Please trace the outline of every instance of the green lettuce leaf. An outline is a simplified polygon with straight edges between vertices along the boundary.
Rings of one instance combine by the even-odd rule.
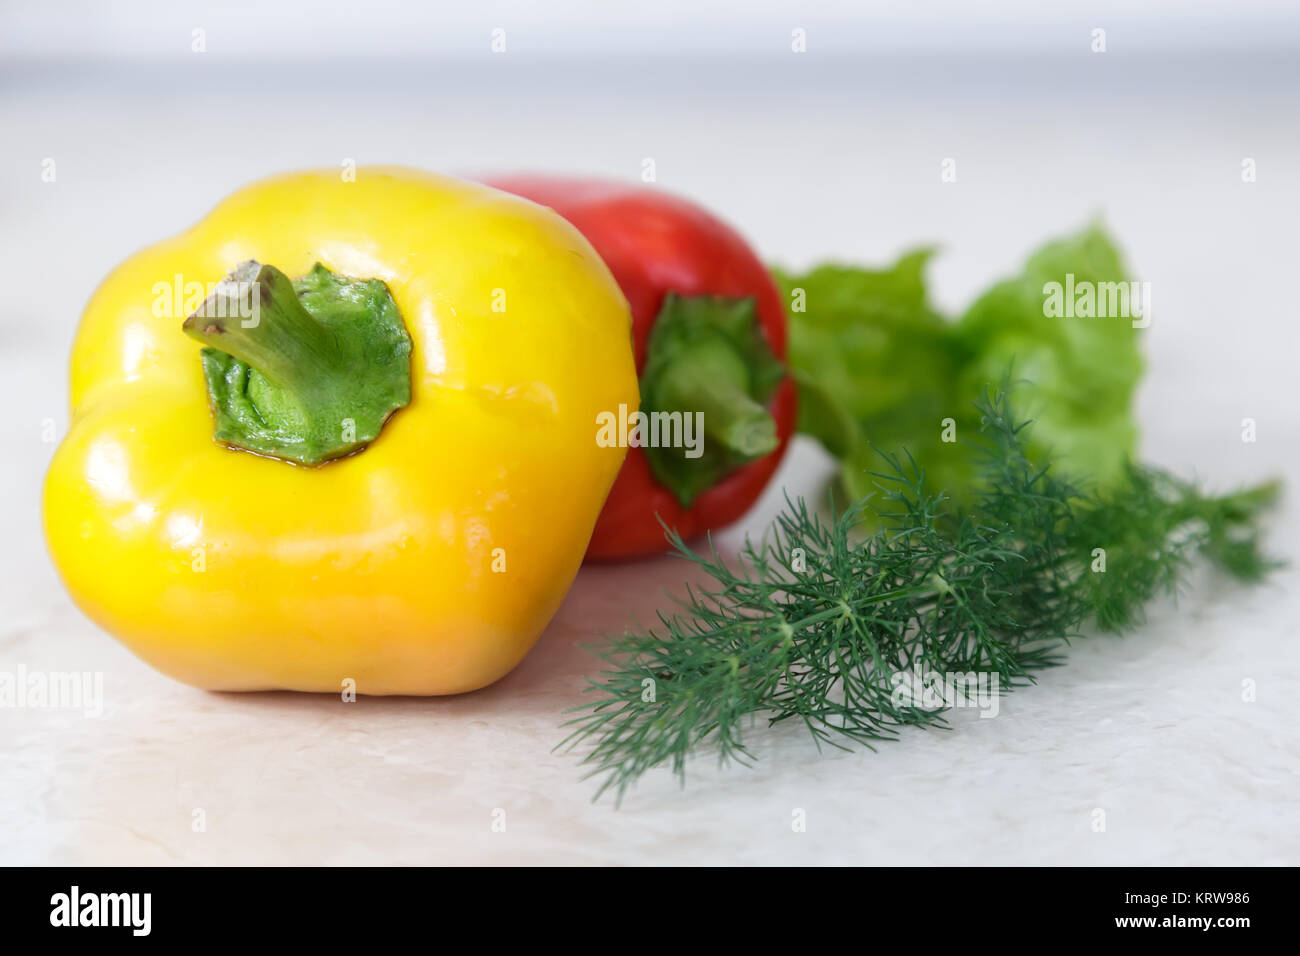
[[[800,390],[799,431],[813,436],[844,462],[843,475],[849,495],[859,497],[871,489],[872,446],[892,448],[907,445],[915,454],[924,446],[930,467],[941,468],[940,457],[962,460],[939,444],[939,421],[951,412],[950,392],[962,362],[961,347],[949,324],[928,302],[923,272],[934,251],[920,248],[904,255],[892,267],[876,270],[827,263],[801,276],[777,271],[775,276],[791,304],[790,363]]]
[[[1064,288],[1070,275],[1075,289],[1106,288],[1102,284],[1128,282],[1129,276],[1117,247],[1097,225],[1074,236],[1049,243],[1033,254],[1020,275],[997,283],[973,303],[954,329],[970,357],[963,370],[958,392],[962,396],[976,394],[1013,368],[1014,379],[1010,397],[1027,416],[1034,418],[1032,453],[1049,451],[1072,476],[1105,487],[1121,476],[1125,462],[1134,455],[1138,430],[1132,414],[1133,399],[1143,368],[1138,339],[1141,331],[1128,316],[1088,317],[1044,314],[1048,283],[1058,283]]]
[[[880,462],[873,448],[910,453],[925,470],[929,487],[946,489],[959,502],[967,497],[972,479],[970,459],[944,438],[972,436],[980,424],[972,406],[1012,370],[1014,401],[1036,419],[1032,444],[1059,457],[1074,476],[1103,486],[1120,477],[1137,439],[1131,404],[1142,369],[1137,330],[1129,319],[1045,315],[1046,285],[1072,276],[1076,288],[1128,279],[1119,251],[1100,227],[1092,226],[1076,235],[1048,243],[1031,256],[1022,273],[994,284],[956,322],[945,319],[929,302],[924,275],[932,250],[912,250],[887,269],[868,269],[828,263],[803,274],[773,270],[791,305],[790,362],[801,396],[799,431],[815,437],[841,461],[841,476],[847,495],[856,499],[874,490],[871,475]]]

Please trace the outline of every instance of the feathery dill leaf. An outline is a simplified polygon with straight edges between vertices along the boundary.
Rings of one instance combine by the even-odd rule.
[[[944,711],[898,701],[895,674],[920,671],[993,674],[1002,690],[1031,682],[1033,672],[1059,662],[1063,646],[1086,625],[1117,632],[1141,622],[1145,604],[1158,593],[1175,591],[1192,560],[1202,556],[1243,581],[1259,581],[1274,565],[1261,549],[1259,519],[1278,494],[1276,483],[1217,497],[1155,469],[1129,464],[1122,479],[1099,499],[1026,456],[1028,423],[1016,421],[1002,389],[977,402],[982,436],[973,449],[979,480],[973,505],[960,511],[926,490],[923,471],[911,457],[880,452],[878,530],[864,536],[859,527],[869,505],[866,499],[824,520],[799,499],[790,500],[769,534],[746,543],[730,565],[712,548],[697,554],[670,530],[674,551],[700,567],[710,584],[688,589],[679,613],[659,614],[659,628],[623,633],[600,652],[607,666],[587,689],[595,698],[581,707],[561,748],[591,744],[583,762],[618,799],[647,769],[666,764],[683,780],[688,759],[704,744],[713,745],[721,762],[750,763],[742,732],[758,717],[802,722],[816,743],[843,748],[894,739],[903,726],[946,726]],[[1105,572],[1095,571],[1099,548],[1104,550]]]

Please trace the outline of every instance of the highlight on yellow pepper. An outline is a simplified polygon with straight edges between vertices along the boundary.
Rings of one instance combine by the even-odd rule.
[[[332,170],[272,178],[236,192],[194,228],[131,257],[101,284],[83,314],[70,359],[71,425],[46,477],[43,515],[50,552],[73,598],[86,614],[160,671],[201,688],[434,695],[473,691],[507,674],[534,644],[569,588],[626,450],[595,442],[598,413],[639,403],[628,307],[606,266],[576,229],[542,206],[475,184],[403,168],[360,168],[351,182]]]

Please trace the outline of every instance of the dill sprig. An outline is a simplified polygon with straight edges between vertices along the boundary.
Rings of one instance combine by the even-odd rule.
[[[1032,681],[1033,672],[1060,662],[1062,648],[1087,625],[1118,633],[1140,622],[1147,602],[1159,593],[1175,592],[1194,558],[1203,557],[1242,581],[1259,581],[1275,564],[1262,551],[1258,518],[1279,492],[1276,483],[1214,497],[1157,469],[1130,465],[1117,485],[1101,496],[1087,491],[1026,456],[1027,422],[1016,423],[1003,388],[976,403],[982,431],[971,452],[978,457],[978,493],[969,509],[955,510],[943,495],[926,492],[923,469],[910,457],[881,452],[877,530],[863,532],[868,499],[823,519],[801,499],[790,499],[770,532],[757,541],[748,539],[730,564],[710,545],[699,554],[669,531],[675,552],[698,566],[710,583],[687,591],[679,613],[659,614],[659,628],[623,633],[599,652],[607,666],[587,687],[594,696],[567,725],[574,728],[560,748],[591,744],[583,762],[618,799],[646,770],[666,763],[683,781],[688,760],[702,745],[714,745],[720,761],[751,762],[742,733],[758,718],[801,721],[816,743],[843,748],[894,739],[904,725],[946,726],[944,710],[895,694],[899,673],[986,674],[1001,691]]]

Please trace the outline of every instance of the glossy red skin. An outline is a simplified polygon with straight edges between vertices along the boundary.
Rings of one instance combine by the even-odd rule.
[[[595,180],[542,176],[509,176],[489,179],[487,184],[549,206],[583,233],[607,264],[631,306],[634,345],[638,371],[643,370],[648,337],[666,295],[754,297],[759,321],[773,352],[785,363],[787,354],[787,319],[781,296],[767,269],[737,232],[699,206],[655,188]],[[776,423],[779,445],[772,453],[741,468],[696,498],[691,508],[684,510],[673,493],[654,479],[643,449],[631,448],[596,525],[586,556],[595,559],[624,558],[663,552],[667,547],[657,515],[687,539],[735,522],[752,506],[783,458],[796,422],[796,390],[788,374],[767,405]]]

